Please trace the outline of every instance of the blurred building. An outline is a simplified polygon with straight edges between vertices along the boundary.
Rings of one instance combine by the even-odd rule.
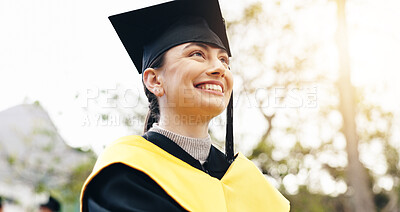
[[[36,194],[39,191],[45,191],[59,188],[68,184],[71,179],[71,173],[76,167],[89,161],[91,157],[86,153],[68,146],[59,134],[46,111],[38,104],[22,104],[0,112],[0,196],[6,197],[9,201],[3,204],[5,212],[10,211],[30,211],[35,209],[46,197]]]

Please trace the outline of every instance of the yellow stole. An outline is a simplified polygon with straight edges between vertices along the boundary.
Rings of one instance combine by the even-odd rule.
[[[184,208],[189,211],[216,211],[220,212],[229,211],[236,211],[243,212],[247,211],[280,212],[288,212],[290,208],[289,202],[269,183],[255,165],[240,153],[238,155],[221,180],[210,176],[202,171],[197,169],[177,158],[150,142],[139,136],[127,136],[117,140],[107,148],[99,158],[91,174],[86,181],[82,189],[81,196],[81,211],[82,209],[82,198],[86,188],[91,179],[95,176],[104,168],[115,163],[122,163],[140,171],[148,175],[160,186],[178,203]]]

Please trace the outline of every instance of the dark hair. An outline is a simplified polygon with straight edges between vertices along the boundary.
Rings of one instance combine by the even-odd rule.
[[[142,79],[144,87],[145,94],[148,100],[149,104],[149,110],[147,115],[146,118],[144,126],[144,133],[145,133],[152,127],[153,123],[157,123],[159,121],[160,115],[159,104],[157,98],[153,93],[148,90]],[[165,58],[165,53],[163,53],[155,59],[151,64],[149,67],[152,68],[157,69],[163,66]]]

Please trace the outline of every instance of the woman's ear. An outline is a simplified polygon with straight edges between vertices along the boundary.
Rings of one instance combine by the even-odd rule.
[[[152,93],[158,97],[162,97],[164,94],[164,90],[162,86],[162,81],[158,75],[159,73],[158,71],[152,68],[147,68],[143,73],[143,81],[148,90]]]

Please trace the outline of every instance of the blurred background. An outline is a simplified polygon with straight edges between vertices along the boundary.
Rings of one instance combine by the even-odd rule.
[[[233,57],[231,67],[235,77],[234,120],[236,151],[242,152],[255,162],[266,176],[291,202],[291,211],[317,212],[321,211],[400,212],[400,61],[400,2],[395,0],[302,0],[220,0],[221,9],[226,20]],[[79,211],[79,192],[97,157],[107,144],[122,136],[142,133],[144,118],[147,112],[147,100],[144,95],[140,77],[107,18],[111,15],[147,6],[165,1],[116,1],[2,0],[0,6],[0,191],[3,211],[35,211],[52,196],[60,201],[63,211]],[[212,121],[210,131],[216,146],[223,149],[225,119],[223,114]]]

